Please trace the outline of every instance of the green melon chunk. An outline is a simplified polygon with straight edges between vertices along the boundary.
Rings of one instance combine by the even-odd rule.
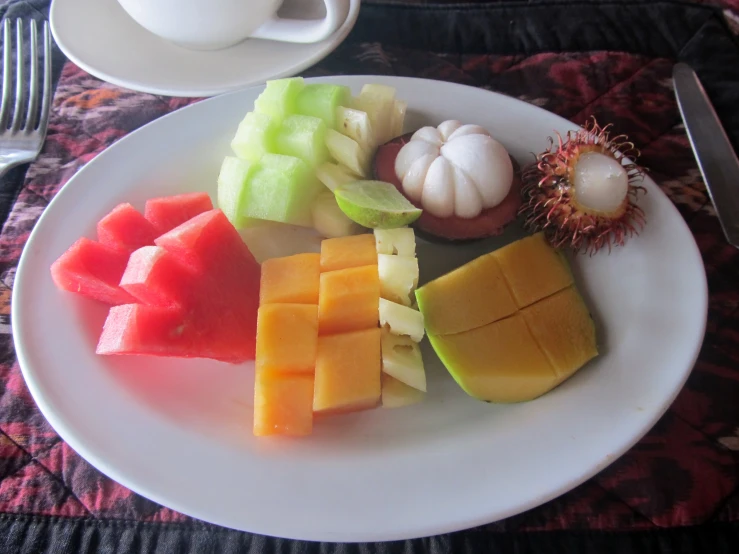
[[[326,124],[320,119],[312,116],[296,115],[291,115],[284,120],[275,137],[275,153],[299,158],[313,168],[327,160],[329,155],[326,143]]]
[[[278,130],[278,126],[272,118],[266,114],[254,112],[248,112],[241,122],[231,143],[231,147],[234,153],[240,158],[250,161],[255,162],[259,160],[263,154],[270,152],[274,152],[275,144],[275,136]]]
[[[329,84],[309,84],[304,87],[302,91],[298,94],[296,102],[296,113],[321,118],[329,128],[336,128],[336,111],[338,107],[346,104],[347,100],[350,96],[350,91],[349,87]]]
[[[259,95],[254,104],[254,111],[268,115],[273,118],[279,123],[286,117],[291,114],[295,113],[296,103],[296,99],[304,87],[304,80],[300,77],[290,78],[267,81],[265,90]]]
[[[304,226],[312,227],[312,215],[311,210],[313,201],[318,192],[325,189],[315,176],[314,171],[300,158],[276,154],[265,154],[250,175],[244,198],[242,216]]]
[[[249,179],[255,168],[255,164],[248,161],[231,156],[227,156],[223,160],[217,183],[217,204],[232,224],[238,229],[245,227],[250,223],[244,215],[246,208]]]

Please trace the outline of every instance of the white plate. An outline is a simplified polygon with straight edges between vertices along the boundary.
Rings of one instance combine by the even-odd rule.
[[[171,96],[200,97],[211,96],[264,82],[269,79],[291,76],[315,64],[334,50],[347,36],[357,21],[361,0],[350,0],[349,12],[343,25],[328,39],[314,44],[294,44],[252,39],[223,50],[208,52],[191,51],[169,43],[150,33],[131,19],[116,0],[53,0],[50,12],[51,29],[56,42],[64,54],[79,67],[102,80],[137,91]],[[322,3],[315,0],[293,0],[286,2],[286,15],[297,17],[321,17],[320,11]]]
[[[466,397],[427,348],[425,352],[430,392],[425,403],[400,410],[377,410],[321,420],[311,437],[299,440],[256,440],[251,434],[252,364],[233,366],[213,362],[98,357],[93,352],[106,310],[55,288],[48,272],[53,261],[81,235],[93,236],[95,222],[120,201],[129,201],[139,208],[149,196],[205,189],[213,193],[219,166],[236,126],[261,90],[261,86],[207,100],[162,118],[127,136],[88,164],[57,195],[36,226],[23,253],[14,288],[12,315],[17,352],[28,386],[45,416],[71,447],[107,475],[144,496],[194,517],[237,529],[290,538],[333,541],[372,541],[408,538],[458,530],[516,514],[562,494],[610,464],[648,431],[671,403],[690,372],[702,342],[707,308],[706,276],[693,236],[667,197],[648,179],[641,203],[649,221],[643,233],[621,249],[575,260],[574,270],[596,318],[602,354],[563,385],[536,401],[514,405],[489,405]],[[480,123],[491,130],[521,163],[531,160],[530,152],[543,150],[552,131],[576,128],[570,123],[539,108],[502,95],[450,83],[393,77],[342,77],[318,81],[347,83],[357,92],[364,82],[391,84],[410,103],[406,129],[451,118]],[[420,246],[419,255],[424,279],[478,254],[481,247]],[[519,232],[514,228],[492,243],[503,244]]]

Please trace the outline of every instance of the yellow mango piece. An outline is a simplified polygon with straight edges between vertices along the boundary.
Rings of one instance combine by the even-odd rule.
[[[320,267],[320,253],[305,253],[284,257],[265,260],[261,266],[260,305],[280,303],[317,304],[318,298]]]
[[[273,373],[257,369],[255,373],[254,410],[253,434],[257,436],[279,435],[296,436],[311,435],[313,419],[313,398],[314,380],[312,375],[288,374]]]
[[[322,240],[321,246],[320,263],[321,272],[326,272],[370,265],[377,265],[377,254],[374,235],[369,234],[356,235]]]
[[[548,358],[560,381],[567,379],[591,359],[598,355],[594,325],[583,299],[574,287],[569,287],[524,309],[521,312],[536,342]]]
[[[425,392],[409,386],[401,381],[383,373],[381,381],[381,400],[383,408],[396,408],[415,404],[421,402],[425,396]]]
[[[507,285],[501,269],[496,258],[488,253],[420,287],[416,292],[418,307],[423,316],[426,330],[429,334],[442,335],[464,332],[487,324],[511,315],[517,311],[517,307]]]
[[[493,253],[501,268],[506,281],[518,307],[523,308],[536,302],[573,284],[573,278],[567,261],[563,255],[549,244],[542,233],[538,233],[514,242],[498,250]]]
[[[255,362],[257,370],[284,372],[292,372],[313,373],[316,359],[318,328],[318,309],[317,305],[299,304],[267,304],[259,307],[257,321],[256,354]]]
[[[489,402],[508,403],[531,400],[547,392],[560,382],[548,359],[536,342],[523,317],[518,313],[512,316],[475,329],[457,334],[440,336],[427,334],[437,354],[459,386],[472,397]]]
[[[380,399],[381,389],[381,363],[380,328],[376,328],[348,333],[319,337],[315,373],[313,408],[315,412],[335,413],[353,411],[375,407]]]
[[[318,319],[319,317],[319,331],[321,335],[347,332],[370,328],[378,326],[378,310],[380,294],[380,288],[378,271],[376,265],[365,266],[322,273],[320,277]]]

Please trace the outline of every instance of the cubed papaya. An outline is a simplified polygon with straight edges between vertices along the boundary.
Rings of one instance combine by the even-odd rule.
[[[355,332],[319,337],[316,363],[313,408],[314,412],[335,413],[353,411],[375,407],[379,402],[381,391],[381,332],[378,327]]]
[[[322,240],[321,246],[320,263],[322,273],[326,272],[351,268],[370,265],[377,265],[378,260],[374,235],[369,234],[356,235]]]
[[[259,307],[257,321],[256,354],[256,368],[267,371],[313,373],[316,357],[318,326],[318,309],[317,305],[299,304],[268,304]]]
[[[313,419],[313,398],[314,380],[312,375],[290,374],[275,373],[258,369],[255,373],[253,434],[257,436],[277,435],[302,436],[311,434]]]
[[[320,253],[305,253],[290,256],[265,260],[261,266],[260,305],[279,303],[318,304],[318,298],[320,267]]]
[[[378,269],[376,265],[366,266],[327,272],[321,274],[320,278],[318,314],[319,322],[319,331],[321,335],[349,332],[378,326],[378,316],[380,292],[380,287]]]

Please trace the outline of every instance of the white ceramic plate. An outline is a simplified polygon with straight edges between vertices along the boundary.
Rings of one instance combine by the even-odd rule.
[[[105,81],[134,90],[155,94],[190,97],[210,96],[261,83],[267,80],[294,75],[318,62],[334,50],[347,36],[357,21],[361,0],[350,0],[349,12],[343,25],[329,39],[313,44],[294,44],[252,39],[223,50],[208,52],[191,51],[166,42],[137,24],[123,9],[116,0],[53,0],[50,12],[51,28],[55,41],[66,56],[85,71]],[[323,4],[320,0],[286,0],[284,16],[320,18]]]
[[[369,541],[399,539],[453,531],[513,515],[561,495],[611,463],[648,431],[671,403],[690,372],[702,342],[707,308],[707,287],[701,258],[687,226],[665,195],[648,179],[641,203],[650,223],[621,250],[575,259],[573,270],[596,318],[602,354],[563,385],[536,401],[514,405],[492,405],[472,400],[460,390],[428,348],[425,352],[430,393],[423,404],[397,410],[376,410],[321,420],[311,437],[299,440],[255,439],[252,435],[252,364],[233,366],[214,362],[99,357],[93,353],[106,309],[55,288],[48,272],[53,261],[81,235],[93,236],[95,222],[116,204],[126,200],[141,208],[146,197],[205,189],[213,193],[219,167],[235,128],[262,88],[253,88],[201,102],[162,118],[127,136],[88,164],[57,195],[36,226],[25,249],[15,281],[12,314],[17,352],[28,386],[45,416],[71,447],[107,475],[148,498],[195,517],[233,528],[280,537],[332,541]],[[357,92],[366,81],[396,86],[399,96],[410,101],[406,130],[452,118],[479,123],[491,130],[520,162],[531,161],[530,152],[544,149],[553,130],[565,131],[575,126],[546,111],[508,97],[450,83],[391,77],[342,77],[318,81],[347,83]],[[424,281],[520,234],[514,225],[503,237],[470,247],[418,245]]]

